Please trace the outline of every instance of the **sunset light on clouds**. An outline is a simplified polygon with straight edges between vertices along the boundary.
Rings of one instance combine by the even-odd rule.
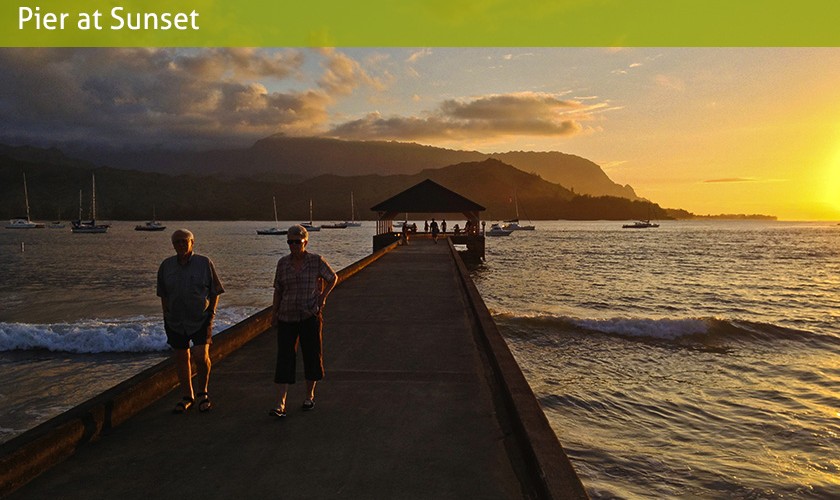
[[[840,49],[826,48],[660,48],[577,48],[149,49],[0,49],[0,111],[6,119],[0,142],[62,147],[68,144],[121,147],[205,148],[244,147],[270,134],[317,135],[356,140],[396,140],[450,148],[497,152],[517,150],[556,151],[578,155],[598,163],[615,182],[632,185],[638,194],[669,208],[682,208],[698,214],[759,213],[786,219],[840,219],[840,92]]]

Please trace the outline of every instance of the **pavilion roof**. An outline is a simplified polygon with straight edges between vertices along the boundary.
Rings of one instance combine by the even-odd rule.
[[[371,210],[381,213],[399,213],[403,212],[414,213],[463,213],[483,211],[487,209],[463,196],[436,183],[429,178],[374,206]]]

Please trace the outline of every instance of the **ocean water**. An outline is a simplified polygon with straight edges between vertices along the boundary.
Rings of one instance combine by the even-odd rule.
[[[612,222],[538,223],[538,235],[517,234],[490,242],[486,265],[475,272],[474,279],[592,498],[840,498],[840,246],[840,226],[830,223],[664,221],[659,229],[631,230]]]
[[[473,271],[473,278],[592,498],[840,498],[840,247],[840,227],[834,224],[739,221],[664,221],[658,229],[630,230],[615,222],[536,221],[537,230],[487,240],[487,262]],[[172,252],[168,234],[135,232],[131,222],[119,222],[105,235],[72,235],[68,230],[0,231],[0,437],[3,441],[115,384],[168,355],[153,286],[158,263]],[[269,305],[274,264],[286,250],[284,237],[257,236],[254,230],[271,224],[256,222],[168,222],[170,230],[185,225],[197,234],[196,250],[213,258],[227,291],[220,304],[218,323],[222,329]],[[313,233],[310,247],[339,269],[370,253],[373,222],[364,227]]]

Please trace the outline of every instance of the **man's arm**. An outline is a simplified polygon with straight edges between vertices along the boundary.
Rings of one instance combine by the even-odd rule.
[[[208,302],[209,302],[207,310],[211,312],[210,313],[211,317],[214,317],[216,313],[217,306],[219,301],[219,296],[217,295],[208,298]]]

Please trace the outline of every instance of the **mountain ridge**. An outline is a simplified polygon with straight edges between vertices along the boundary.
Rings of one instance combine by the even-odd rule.
[[[21,174],[26,173],[32,218],[38,220],[51,220],[63,215],[65,219],[77,217],[80,191],[83,199],[83,213],[86,218],[90,196],[91,174],[96,173],[97,191],[97,212],[101,219],[126,220],[143,220],[149,217],[154,206],[159,219],[208,220],[269,220],[273,218],[271,198],[277,196],[279,218],[287,220],[307,220],[309,216],[309,199],[313,201],[316,221],[349,220],[351,192],[355,195],[358,219],[372,219],[377,216],[369,211],[370,207],[427,178],[431,179],[486,207],[485,219],[507,219],[515,216],[514,196],[518,199],[523,218],[536,219],[610,219],[619,220],[642,217],[668,218],[665,210],[650,202],[614,197],[594,197],[576,194],[560,185],[491,158],[476,162],[465,162],[440,168],[429,168],[413,174],[348,176],[325,174],[295,183],[269,182],[244,178],[225,179],[206,175],[183,174],[175,175],[94,166],[83,162],[73,165],[74,159],[46,149],[41,157],[30,149],[22,160],[0,152],[0,213],[9,218],[21,213],[24,206]]]
[[[597,164],[579,156],[556,152],[533,152],[515,151],[503,153],[482,153],[477,151],[457,150],[397,141],[352,141],[321,137],[294,137],[278,134],[257,141],[247,148],[194,151],[141,150],[137,151],[105,151],[79,150],[72,153],[83,159],[100,164],[145,171],[175,174],[195,174],[229,178],[250,178],[273,182],[295,182],[326,174],[353,176],[373,174],[388,175],[411,175],[426,169],[495,158],[526,172],[536,173],[548,181],[560,184],[579,194],[616,196],[634,200],[640,199],[630,185],[622,186],[612,181]]]

